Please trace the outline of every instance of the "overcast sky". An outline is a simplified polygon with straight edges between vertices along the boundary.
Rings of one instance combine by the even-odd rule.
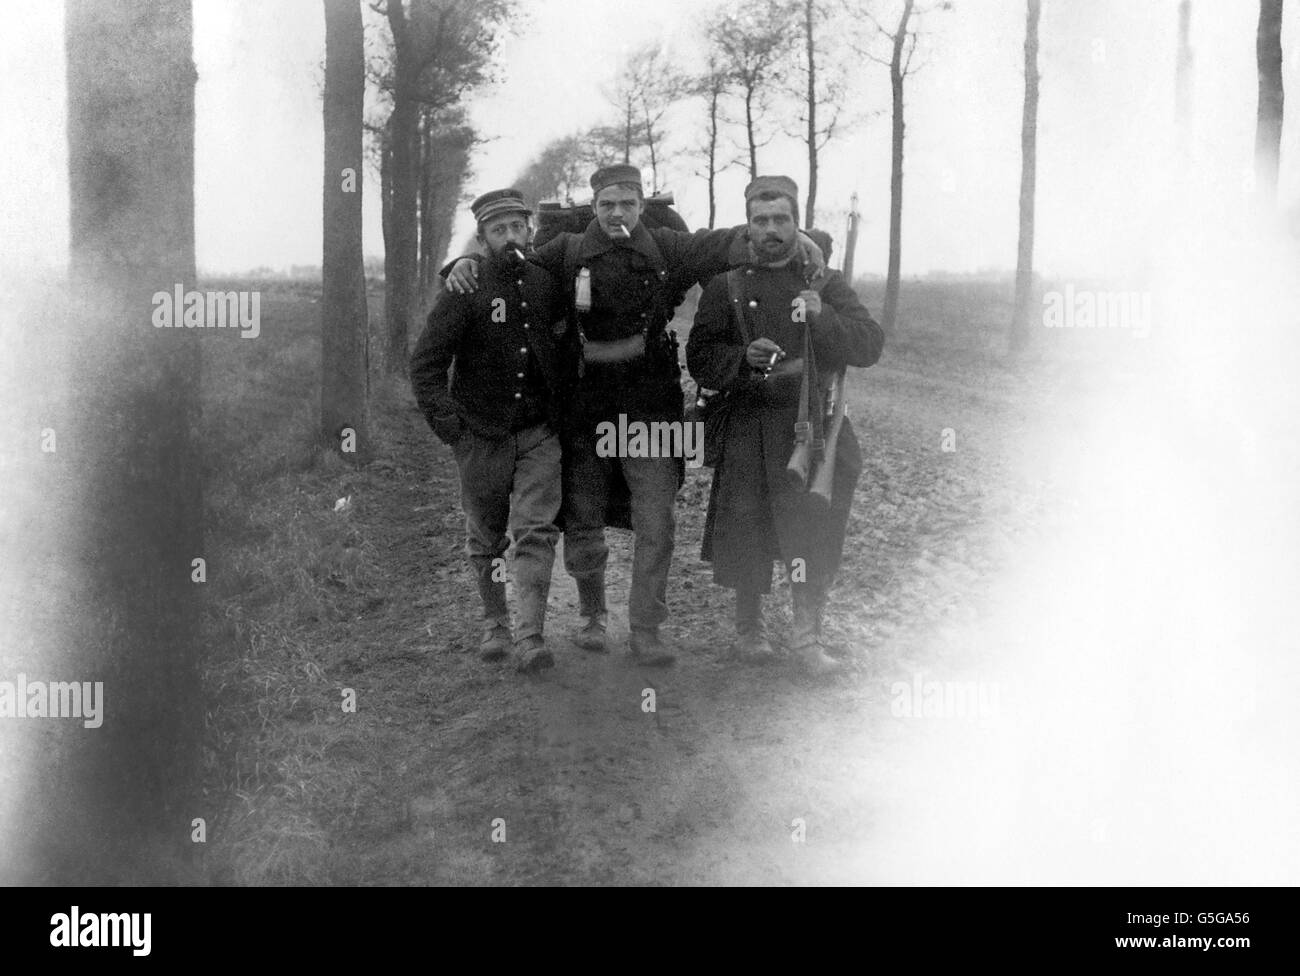
[[[1158,243],[1171,159],[1176,0],[1045,0],[1042,27],[1037,264],[1050,273],[1121,273],[1141,267]],[[198,69],[196,219],[199,268],[223,271],[320,263],[321,72],[324,32],[320,0],[196,0],[194,53]],[[1015,260],[1024,19],[1023,0],[958,0],[955,11],[932,18],[925,67],[908,82],[903,272],[1013,267]],[[475,98],[472,115],[488,142],[477,157],[472,193],[508,184],[546,141],[599,122],[609,111],[600,93],[615,73],[628,40],[663,39],[684,66],[698,58],[699,22],[712,0],[521,0],[526,20],[502,42],[501,81]],[[0,128],[0,209],[7,265],[60,265],[66,260],[68,215],[61,4],[24,4],[10,8],[0,44],[0,76],[5,96]],[[1254,51],[1255,2],[1194,0],[1195,156],[1204,185],[1230,196],[1249,191],[1256,94]],[[864,60],[854,104],[882,113],[825,150],[820,196],[821,223],[840,237],[850,194],[858,191],[864,219],[858,268],[884,273],[888,229],[889,87],[886,68]],[[669,187],[692,227],[708,218],[704,185],[686,151],[699,138],[704,108],[697,104],[677,111],[670,128]],[[802,144],[785,137],[760,152],[760,169],[807,181]],[[1290,206],[1300,201],[1300,129],[1293,108],[1284,133],[1282,197]],[[1290,9],[1284,31],[1285,79],[1289,92],[1300,92],[1300,16]],[[720,184],[720,222],[740,222],[745,172],[734,168]],[[366,185],[366,253],[383,253],[374,177]]]

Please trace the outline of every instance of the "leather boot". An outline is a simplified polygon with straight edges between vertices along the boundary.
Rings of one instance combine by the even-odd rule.
[[[648,667],[667,667],[675,662],[676,656],[668,646],[662,641],[657,628],[633,628],[630,633],[629,644],[632,659],[635,664]]]
[[[776,653],[766,635],[761,610],[761,594],[755,591],[736,590],[736,620],[737,639],[733,646],[733,653],[743,661],[760,664],[769,663],[775,659]]]
[[[521,673],[535,673],[554,666],[554,659],[552,653],[546,648],[543,638],[539,635],[532,635],[520,639],[514,646],[515,669]]]
[[[550,586],[548,580],[532,581],[527,585],[516,582],[516,595],[518,626],[516,630],[516,640],[532,637],[542,638],[544,633],[544,625]]]
[[[512,639],[507,605],[505,583],[492,580],[490,564],[485,571],[480,569],[475,574],[483,608],[483,631],[479,648],[480,658],[490,662],[498,661],[507,656]]]
[[[793,622],[792,649],[808,672],[817,676],[839,672],[843,666],[841,662],[828,655],[821,641],[821,621],[823,600],[818,600],[818,594],[807,584],[794,583],[792,587],[793,593]]]
[[[582,649],[597,653],[608,653],[604,576],[601,573],[576,578],[579,596],[579,611],[585,622],[572,635],[573,642]]]

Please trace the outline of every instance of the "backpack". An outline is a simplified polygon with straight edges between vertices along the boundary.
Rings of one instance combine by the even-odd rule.
[[[560,233],[566,232],[582,234],[595,215],[592,203],[565,206],[557,201],[543,201],[538,206],[538,228],[533,241],[534,248],[540,248]],[[649,229],[664,228],[682,231],[690,230],[686,223],[673,207],[674,199],[671,192],[645,197],[645,208],[641,216],[641,222]]]

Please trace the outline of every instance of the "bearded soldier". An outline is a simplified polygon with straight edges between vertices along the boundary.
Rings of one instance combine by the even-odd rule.
[[[606,651],[605,575],[608,553],[603,530],[610,525],[630,527],[635,535],[629,608],[630,650],[637,663],[653,666],[671,665],[675,656],[659,635],[660,624],[667,618],[666,587],[674,544],[676,494],[684,479],[683,457],[606,456],[598,451],[598,428],[604,423],[683,423],[683,399],[676,341],[666,328],[689,286],[749,260],[745,227],[690,233],[660,228],[649,230],[639,221],[645,205],[640,170],[627,164],[600,168],[591,178],[595,216],[583,234],[562,233],[537,250],[535,259],[562,283],[582,347],[575,394],[566,401],[563,521],[565,567],[577,581],[583,624],[574,641],[588,650]],[[472,261],[463,258],[447,274],[449,290],[473,288]],[[805,260],[820,266],[821,251],[791,228],[788,244]]]
[[[839,430],[835,455],[822,463],[834,465],[830,505],[791,481],[786,470],[795,446],[801,399],[823,410],[824,394],[835,374],[849,366],[869,367],[881,356],[884,334],[838,272],[817,273],[807,267],[793,248],[798,220],[797,185],[785,176],[756,178],[745,191],[751,253],[748,266],[714,278],[704,288],[687,346],[687,365],[698,385],[724,393],[719,424],[721,457],[716,466],[706,521],[703,557],[712,562],[715,582],[736,590],[737,654],[760,663],[776,656],[762,626],[761,595],[769,593],[774,559],[789,567],[794,605],[793,650],[813,673],[831,672],[840,666],[821,643],[821,623],[828,587],[838,569],[852,496],[861,468],[860,449],[846,418]],[[820,429],[820,416],[803,429]]]
[[[565,304],[553,278],[524,258],[531,237],[531,215],[519,190],[505,189],[483,194],[470,205],[478,226],[478,240],[488,251],[477,294],[442,294],[435,305],[411,360],[411,379],[418,403],[435,433],[452,448],[460,473],[462,506],[467,520],[467,556],[482,599],[484,627],[479,655],[489,662],[506,658],[513,636],[506,601],[504,559],[511,536],[514,541],[514,573],[520,625],[513,635],[516,664],[519,671],[533,671],[552,666],[554,657],[545,647],[543,628],[558,530],[555,523],[561,500],[561,450],[558,435],[558,404],[565,385]],[[454,364],[454,377],[448,389],[448,369]]]

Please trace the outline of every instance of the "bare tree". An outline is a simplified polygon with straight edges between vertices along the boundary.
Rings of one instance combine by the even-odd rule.
[[[861,113],[853,113],[848,95],[850,60],[844,56],[847,52],[845,41],[850,25],[839,14],[840,4],[832,0],[794,0],[795,29],[802,46],[790,79],[790,95],[799,108],[797,120],[800,124],[798,130],[792,133],[805,143],[808,161],[807,193],[804,214],[805,228],[813,228],[815,224],[819,169],[819,154],[836,134],[849,128],[862,118]]]
[[[460,103],[467,93],[490,78],[498,30],[514,10],[512,0],[382,0],[371,7],[386,17],[392,47],[372,70],[391,105],[381,150],[383,213],[385,217],[385,338],[383,358],[385,372],[403,374],[407,367],[409,340],[418,302],[420,120],[422,111],[442,112]]]
[[[721,104],[729,89],[731,78],[723,68],[717,51],[711,50],[707,57],[706,67],[695,79],[691,90],[694,95],[703,99],[707,107],[707,119],[704,142],[695,150],[704,159],[708,196],[708,228],[714,228],[716,221],[716,185],[717,175],[725,166],[721,165],[718,157],[720,141],[722,118],[720,114]]]
[[[617,112],[615,122],[595,130],[600,144],[619,147],[623,162],[630,164],[643,151],[651,172],[652,188],[658,190],[660,165],[663,155],[664,119],[672,105],[688,91],[688,82],[685,76],[675,68],[662,45],[652,42],[632,52],[621,66],[613,85],[605,94]]]
[[[478,140],[472,126],[467,123],[464,111],[460,107],[445,113],[425,112],[421,124],[421,142],[419,208],[419,278],[422,301],[427,304],[438,288],[437,270],[446,254],[459,205],[465,201],[464,188],[471,174],[470,155]]]
[[[367,343],[368,317],[362,249],[362,129],[365,85],[364,34],[359,0],[324,0],[326,31],[324,102],[324,160],[323,199],[321,440],[326,445],[361,464],[370,458]]]
[[[576,197],[588,192],[585,139],[577,134],[556,139],[546,145],[534,160],[527,165],[512,184],[523,193],[526,201],[533,207],[544,200],[557,200],[572,203]]]
[[[1022,169],[1019,200],[1019,235],[1014,307],[1009,346],[1013,354],[1022,350],[1027,342],[1029,330],[1029,311],[1032,298],[1033,272],[1033,248],[1035,221],[1037,115],[1039,94],[1038,51],[1038,32],[1042,0],[1027,0],[1026,29],[1024,48],[1025,93],[1023,106],[1021,139],[1022,153]]]
[[[639,108],[644,141],[647,149],[651,171],[652,192],[658,192],[660,166],[665,142],[664,119],[672,105],[688,91],[688,81],[685,75],[674,68],[663,47],[656,44],[647,47],[634,58],[641,78],[639,86]]]
[[[883,24],[869,11],[864,11],[864,16],[875,25],[877,35],[888,44],[889,56],[885,58],[875,54],[869,48],[861,53],[888,67],[891,83],[891,196],[888,267],[882,326],[891,330],[895,322],[899,297],[901,265],[901,231],[903,200],[903,171],[905,134],[904,95],[906,79],[921,67],[914,61],[920,37],[919,22],[924,15],[934,11],[951,9],[951,2],[944,0],[931,4],[919,4],[914,0],[902,0],[895,19],[888,26]]]
[[[615,110],[615,117],[609,124],[595,127],[592,132],[600,144],[613,150],[617,156],[617,161],[627,164],[632,164],[634,154],[642,144],[643,125],[640,117],[639,106],[640,95],[638,88],[640,80],[631,63],[627,63],[619,72],[610,87],[604,90],[603,95]]]
[[[200,331],[188,328],[154,328],[161,323],[180,326],[183,309],[170,307],[175,294],[195,283],[194,204],[195,69],[192,56],[192,14],[189,0],[68,0],[65,9],[71,280],[76,292],[94,297],[68,324],[78,353],[72,368],[76,403],[56,436],[75,447],[75,477],[83,489],[54,537],[76,539],[70,548],[86,584],[75,612],[82,633],[96,636],[70,670],[82,678],[109,678],[110,719],[87,743],[79,795],[47,808],[94,813],[77,843],[97,846],[72,857],[77,883],[104,883],[92,866],[103,856],[123,856],[112,881],[131,876],[133,842],[150,834],[179,838],[185,787],[194,764],[202,711],[197,689],[197,588],[191,580],[192,560],[203,556],[199,460],[193,433],[199,423]],[[171,322],[163,321],[157,294],[165,293]]]
[[[789,46],[794,38],[793,10],[784,0],[764,0],[758,3],[722,13],[706,27],[709,44],[718,53],[723,69],[730,77],[741,106],[741,118],[733,121],[744,126],[748,166],[751,180],[758,175],[757,150],[772,140],[773,134],[764,134],[764,122],[776,95],[784,82],[787,67]]]
[[[1264,199],[1272,203],[1276,198],[1284,108],[1283,66],[1281,40],[1283,0],[1261,0],[1256,42],[1258,78],[1257,122],[1255,159],[1257,185]]]

